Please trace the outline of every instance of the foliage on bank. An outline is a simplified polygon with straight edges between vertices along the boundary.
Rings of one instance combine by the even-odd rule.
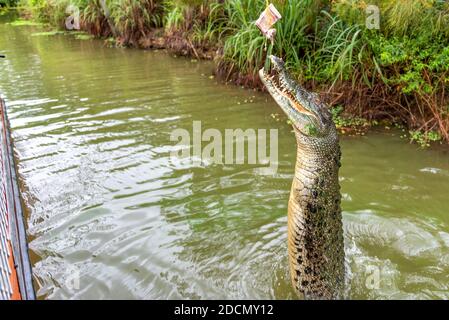
[[[153,36],[163,36],[178,41],[175,47],[187,54],[201,56],[200,49],[211,48],[218,52],[217,71],[229,80],[250,86],[260,86],[256,72],[264,65],[268,52],[284,58],[289,69],[308,87],[320,91],[330,104],[345,106],[343,112],[370,120],[383,119],[404,123],[421,141],[440,140],[449,141],[449,99],[448,95],[449,43],[449,2],[440,0],[272,0],[284,17],[276,24],[277,36],[272,48],[253,23],[268,2],[263,0],[104,0],[110,13],[106,15],[101,0],[21,0],[36,19],[63,27],[68,4],[73,4],[80,9],[81,28],[97,36],[107,37],[114,36],[123,45],[145,46]],[[369,29],[366,25],[368,5],[375,4],[380,10],[380,29]]]
[[[17,5],[19,0],[0,0],[0,7],[13,7]]]

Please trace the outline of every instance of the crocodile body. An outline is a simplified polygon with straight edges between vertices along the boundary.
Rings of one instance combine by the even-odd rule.
[[[284,68],[282,60],[272,56],[273,71],[260,70],[260,76],[267,89],[292,122],[297,142],[297,156],[293,181],[288,206],[288,246],[290,273],[293,286],[299,296],[308,299],[335,299],[342,298],[345,272],[342,218],[340,204],[341,197],[338,177],[341,154],[337,132],[331,116],[326,105],[321,102],[316,94],[309,92],[297,84]]]

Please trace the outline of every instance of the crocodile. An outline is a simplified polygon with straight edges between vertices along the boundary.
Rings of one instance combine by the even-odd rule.
[[[270,70],[260,69],[259,74],[262,82],[275,101],[286,114],[292,124],[297,144],[297,154],[294,177],[288,202],[288,251],[290,274],[294,290],[300,298],[309,299],[343,299],[345,268],[340,186],[338,176],[339,172],[341,155],[337,131],[330,112],[326,104],[322,102],[317,94],[308,91],[297,83],[288,72],[282,59],[275,56],[270,56],[271,64]]]

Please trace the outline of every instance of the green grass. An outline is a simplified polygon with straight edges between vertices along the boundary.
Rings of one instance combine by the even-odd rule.
[[[162,1],[158,0],[117,0],[112,2],[111,7],[111,17],[120,35],[123,39],[124,44],[128,44],[138,45],[138,40],[148,34],[152,28],[162,27]]]

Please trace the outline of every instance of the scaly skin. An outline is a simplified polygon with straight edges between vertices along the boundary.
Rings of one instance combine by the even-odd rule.
[[[290,270],[293,287],[299,296],[308,299],[335,299],[342,298],[345,272],[342,218],[340,204],[341,197],[338,176],[341,155],[337,132],[327,107],[314,95],[295,83],[283,67],[282,60],[272,56],[275,72],[280,80],[270,78],[269,74],[262,69],[260,76],[271,95],[286,113],[292,122],[297,142],[297,156],[294,179],[292,185],[288,206],[288,246]]]
[[[325,142],[321,141],[312,146],[309,141],[305,141],[301,135],[296,132],[297,142],[297,157],[294,176],[288,206],[288,246],[291,278],[293,286],[298,293],[308,299],[332,299],[341,297],[344,280],[344,256],[342,219],[340,205],[340,188],[338,180],[338,174],[340,163],[340,150],[336,133]]]

